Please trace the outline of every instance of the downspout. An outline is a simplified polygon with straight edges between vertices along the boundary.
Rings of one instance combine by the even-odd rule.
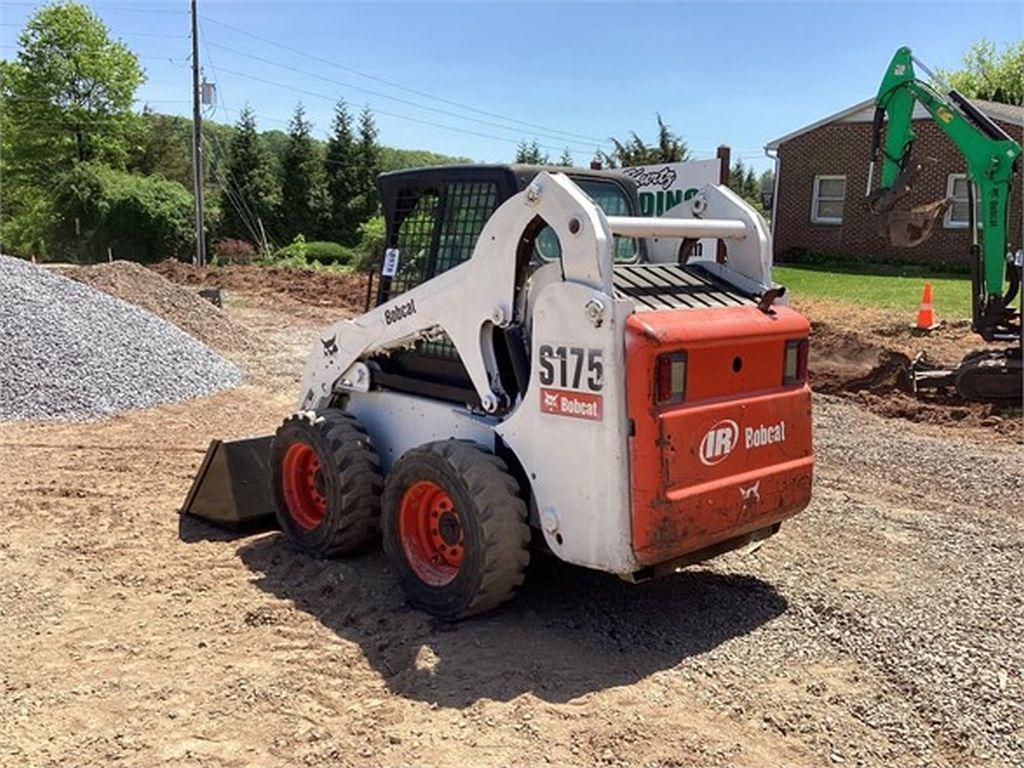
[[[773,160],[774,164],[774,172],[771,216],[770,225],[770,234],[772,238],[772,243],[773,261],[774,259],[774,246],[776,223],[778,216],[778,207],[779,199],[778,194],[780,175],[780,162],[777,151],[775,155],[771,154],[771,150],[766,146],[764,150],[766,157]]]

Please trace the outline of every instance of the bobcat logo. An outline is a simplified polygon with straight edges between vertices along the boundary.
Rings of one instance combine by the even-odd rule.
[[[558,393],[553,393],[543,392],[544,400],[544,407],[554,409],[558,403]]]
[[[336,343],[336,335],[326,339],[320,339],[323,346],[323,353],[325,358],[334,356],[338,351],[338,347]]]

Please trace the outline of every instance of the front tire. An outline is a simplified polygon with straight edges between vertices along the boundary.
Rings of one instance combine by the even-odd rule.
[[[529,561],[527,511],[518,485],[501,459],[471,441],[449,440],[425,444],[404,454],[389,472],[385,483],[381,523],[385,552],[407,598],[414,606],[443,619],[454,620],[489,610],[511,598],[522,581]]]
[[[273,485],[277,520],[294,548],[310,556],[328,558],[352,554],[371,544],[379,534],[380,494],[383,482],[379,469],[379,458],[369,436],[355,417],[339,409],[332,408],[317,412],[302,412],[289,417],[276,432],[272,447]]]

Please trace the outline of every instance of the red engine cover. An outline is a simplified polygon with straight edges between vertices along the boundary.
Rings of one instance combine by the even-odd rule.
[[[785,341],[808,338],[809,324],[800,314],[782,306],[769,316],[750,306],[699,310],[647,312],[630,316],[626,329],[627,393],[629,415],[634,425],[631,448],[633,549],[640,563],[650,565],[690,553],[782,520],[802,510],[809,503],[813,465],[810,391],[805,383],[782,385]],[[655,364],[659,354],[686,351],[686,384],[684,402],[660,407],[655,404],[654,387]]]

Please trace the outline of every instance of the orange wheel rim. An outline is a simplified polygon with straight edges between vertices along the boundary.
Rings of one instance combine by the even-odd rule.
[[[406,489],[401,499],[398,518],[398,531],[400,543],[406,560],[416,575],[424,582],[432,586],[442,586],[452,581],[460,570],[464,553],[464,539],[461,519],[450,496],[439,484],[424,479],[415,483]]]
[[[304,443],[294,443],[287,448],[282,464],[282,488],[287,511],[296,524],[307,530],[313,530],[321,524],[326,513],[327,503],[324,477],[318,455],[310,446]]]

